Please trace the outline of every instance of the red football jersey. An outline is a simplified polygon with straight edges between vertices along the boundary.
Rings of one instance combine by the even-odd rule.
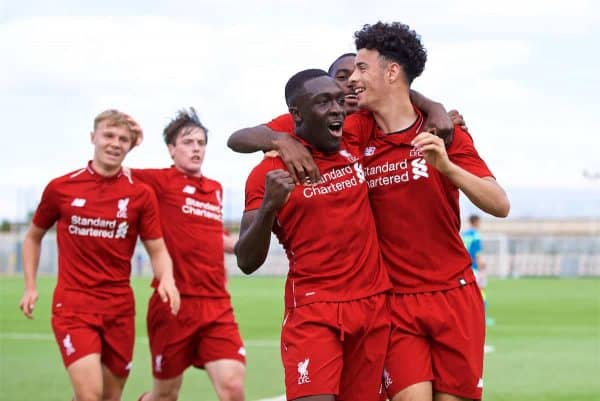
[[[266,124],[271,130],[291,134],[293,134],[295,130],[295,124],[292,116],[290,113],[286,113],[279,116],[275,118]]]
[[[181,294],[217,298],[229,297],[225,284],[222,201],[222,188],[220,183],[205,177],[195,177],[187,175],[172,167],[163,169],[132,169],[133,176],[141,180],[153,188],[158,199],[163,233],[165,241],[174,265],[174,278]],[[153,286],[158,284],[155,279]]]
[[[106,314],[132,314],[136,311],[130,283],[131,261],[138,235],[144,240],[162,238],[157,201],[151,189],[122,172],[110,177],[104,177],[94,171],[89,163],[87,167],[52,180],[45,189],[40,203],[33,218],[33,224],[47,230],[57,221],[58,265],[58,279],[53,298],[53,310],[61,309],[79,312]]]
[[[369,195],[378,232],[382,255],[385,263],[390,269],[390,276],[396,292],[405,293],[442,290],[472,282],[474,278],[471,268],[471,260],[459,235],[460,223],[459,190],[449,179],[427,164],[422,154],[414,149],[410,143],[422,129],[423,119],[420,111],[414,125],[400,132],[385,135],[379,128],[370,112],[360,112],[348,117],[344,128],[354,140],[367,144],[363,151],[365,175],[369,189]],[[477,153],[470,135],[457,126],[452,143],[447,149],[450,160],[464,169],[480,177],[491,177],[492,173]]]
[[[290,266],[286,283],[285,294],[285,307],[293,307],[314,302],[354,300],[383,292],[391,288],[385,267],[382,263],[373,219],[368,200],[367,188],[357,149],[353,151],[342,146],[338,153],[327,155],[312,150],[313,157],[322,174],[322,180],[314,185],[296,186],[285,205],[278,211],[273,230],[286,251]],[[272,170],[286,168],[281,158],[266,158],[251,172],[246,184],[246,211],[258,209],[264,197],[266,173]]]

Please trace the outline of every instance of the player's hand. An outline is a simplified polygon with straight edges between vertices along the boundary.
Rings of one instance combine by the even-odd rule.
[[[33,312],[36,303],[38,299],[38,293],[36,289],[26,289],[20,301],[20,308],[25,316],[30,319],[33,319]]]
[[[459,125],[463,130],[468,131],[468,128],[464,119],[460,112],[456,110],[449,110],[448,115],[452,121],[453,125]]]
[[[424,124],[424,131],[426,131],[436,135],[442,138],[447,146],[451,144],[453,138],[454,126],[451,119],[442,104],[436,103],[428,112]]]
[[[137,138],[135,143],[134,146],[140,145],[142,143],[144,135],[143,136],[143,131],[141,127],[138,122],[129,115],[124,113],[124,114],[129,126],[129,130],[135,134],[136,134],[136,138]]]
[[[266,176],[265,194],[263,202],[263,207],[270,211],[278,211],[288,199],[295,186],[294,180],[289,172],[279,169],[275,170],[269,171]]]
[[[180,306],[180,295],[173,278],[171,275],[164,275],[161,279],[158,286],[157,290],[159,295],[163,303],[169,302],[172,315],[175,315],[178,313]]]
[[[448,156],[443,139],[429,132],[423,132],[416,136],[411,143],[415,148],[423,154],[425,159],[428,164],[434,167],[443,174],[447,175],[453,165]]]
[[[281,134],[278,140],[273,141],[276,150],[286,166],[292,177],[297,184],[312,183],[318,182],[321,179],[319,170],[312,156],[306,147],[300,142],[287,134]]]

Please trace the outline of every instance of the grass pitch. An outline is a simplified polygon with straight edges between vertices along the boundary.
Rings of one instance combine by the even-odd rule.
[[[492,280],[488,286],[489,316],[495,319],[495,325],[488,327],[487,344],[493,346],[494,351],[486,355],[484,401],[568,401],[600,399],[600,280],[584,279],[520,279],[516,280]],[[33,322],[24,318],[17,307],[22,291],[22,279],[17,277],[0,277],[0,400],[21,401],[31,400],[70,401],[71,391],[50,326],[50,302],[55,277],[41,277],[38,282],[40,297]],[[231,277],[229,285],[237,317],[248,354],[246,388],[248,401],[277,396],[284,392],[278,341],[283,308],[283,279],[272,277]],[[134,278],[133,284],[137,300],[137,341],[134,356],[134,367],[125,388],[123,401],[135,401],[141,392],[151,386],[150,360],[144,320],[147,301],[150,295],[149,278]],[[187,369],[180,397],[180,401],[217,400],[205,373],[194,369]]]

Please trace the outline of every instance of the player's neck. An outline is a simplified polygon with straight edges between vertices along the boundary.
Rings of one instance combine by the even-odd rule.
[[[188,170],[183,168],[183,167],[176,165],[175,164],[175,168],[182,173],[188,176],[193,177],[200,178],[202,177],[202,173],[201,169],[195,170]]]
[[[116,175],[121,169],[121,165],[115,166],[105,165],[107,164],[102,163],[95,159],[93,159],[91,165],[92,163],[92,169],[98,174],[104,177],[110,177]]]
[[[410,127],[415,121],[417,114],[411,102],[408,90],[404,91],[399,91],[391,92],[373,113],[376,122],[383,132],[388,133],[400,131]]]

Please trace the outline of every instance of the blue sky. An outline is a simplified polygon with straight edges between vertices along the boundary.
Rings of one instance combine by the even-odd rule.
[[[600,181],[583,177],[583,170],[600,171],[600,135],[596,134],[600,63],[600,6],[591,1],[424,1],[414,2],[368,1],[229,2],[207,1],[86,1],[0,1],[0,117],[4,150],[0,163],[0,218],[19,218],[36,205],[41,190],[50,179],[84,165],[93,152],[88,137],[94,115],[107,108],[119,108],[135,116],[145,129],[145,143],[129,155],[125,164],[137,167],[167,166],[170,162],[159,133],[179,107],[194,105],[211,133],[204,173],[224,183],[228,215],[240,215],[245,177],[260,156],[237,155],[225,148],[226,137],[237,128],[262,123],[285,111],[282,88],[290,75],[309,66],[326,68],[337,55],[353,50],[352,34],[364,24],[379,21],[403,21],[420,33],[429,55],[425,72],[412,87],[464,114],[478,149],[502,184],[509,189],[549,190],[570,189],[584,200],[589,197],[599,200]]]

